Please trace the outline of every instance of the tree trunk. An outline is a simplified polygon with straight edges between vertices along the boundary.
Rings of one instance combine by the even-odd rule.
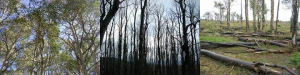
[[[146,41],[145,39],[146,35],[145,37],[146,32],[145,34],[146,28],[144,27],[145,25],[145,20],[146,16],[145,16],[147,4],[147,0],[145,0],[143,4],[143,1],[139,2],[142,4],[140,4],[141,8],[141,12],[140,23],[140,28],[139,43],[139,58],[138,62],[139,60],[139,65],[135,65],[138,66],[139,71],[138,72],[139,75],[145,75],[146,61],[145,54],[146,56],[145,45],[146,47],[145,43],[146,44],[145,40]]]
[[[230,10],[231,4],[231,0],[228,0],[227,11],[227,28],[230,29]]]
[[[286,47],[286,44],[275,42],[276,41],[266,40],[257,39],[245,38],[239,37],[238,40],[243,41],[255,41],[268,43],[274,45],[276,45],[282,47]]]
[[[256,10],[257,4],[256,6],[257,1],[256,0],[252,0],[254,1],[254,3],[253,7],[254,5],[253,10],[253,25],[254,33],[258,32],[257,31],[256,24],[256,17],[257,11],[256,13],[257,9]]]
[[[262,26],[262,33],[264,33],[265,29],[265,24],[266,26],[265,21],[265,0],[262,0],[262,5],[261,3],[262,9],[262,13],[261,11],[262,15],[261,13],[262,17],[262,23],[263,21]]]
[[[274,0],[271,0],[271,19],[270,26],[271,34],[274,34],[274,28],[273,24],[274,18]]]
[[[243,25],[243,15],[242,12],[243,13],[242,9],[243,9],[242,5],[243,7],[242,1],[244,0],[241,0],[241,13],[240,18],[241,26]]]
[[[293,19],[292,23],[293,27],[294,27],[292,31],[292,47],[293,45],[292,50],[297,51],[297,43],[296,39],[297,35],[297,31],[298,27],[297,29],[298,25],[297,27],[298,15],[298,11],[297,7],[298,3],[297,5],[297,0],[293,0],[292,7],[293,7],[293,11],[292,16],[293,14],[293,18],[292,21]]]
[[[287,74],[279,71],[278,71],[270,69],[268,69],[262,66],[257,63],[252,63],[244,61],[237,59],[231,58],[226,56],[220,55],[210,51],[202,49],[201,52],[204,55],[219,61],[229,62],[233,65],[239,66],[244,68],[249,69],[256,72],[256,73],[264,75],[267,74],[274,75],[278,75]]]
[[[247,33],[249,29],[249,25],[248,14],[248,0],[245,0],[245,11],[246,23],[246,31]]]
[[[277,32],[278,27],[278,23],[279,19],[278,21],[279,12],[280,0],[278,0],[277,15],[276,18],[276,23],[275,34],[277,34],[278,30]]]
[[[105,17],[105,13],[101,14],[100,27],[100,50],[101,48],[101,47],[103,40],[104,35],[107,28],[111,20],[114,16],[118,10],[119,9],[120,1],[118,0],[114,0],[113,2],[113,6],[111,10],[109,10],[107,15]],[[103,6],[102,10],[106,11],[104,10],[106,10],[105,6]],[[104,4],[104,2],[102,3]]]
[[[257,4],[257,26],[258,32],[261,32],[260,28],[261,30],[261,22],[260,17],[261,19],[261,12],[260,14],[261,10],[259,4]],[[258,3],[259,3],[259,2],[258,1]]]

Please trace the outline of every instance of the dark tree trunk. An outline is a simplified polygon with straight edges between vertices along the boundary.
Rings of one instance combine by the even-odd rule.
[[[298,4],[297,0],[293,0],[292,7],[293,7],[293,11],[292,16],[293,16],[292,21],[292,26],[294,27],[292,31],[292,47],[293,45],[292,50],[297,51],[297,43],[296,39],[297,35],[297,31],[298,27],[297,29],[298,25],[297,27],[298,19],[298,11],[297,6],[298,6],[297,2]]]
[[[264,6],[265,4],[265,0],[262,0],[262,6],[261,4],[262,8],[262,13],[261,11],[262,15],[262,23],[263,21],[262,26],[262,32],[266,31],[265,30],[265,6]]]
[[[118,10],[119,9],[120,1],[119,0],[115,0],[113,1],[113,5],[109,11],[108,11],[107,15],[104,14],[106,14],[105,10],[106,12],[106,9],[105,5],[104,0],[102,1],[103,5],[102,8],[99,9],[102,10],[103,13],[101,14],[100,25],[100,50],[101,48],[101,47],[104,35],[107,28],[111,20],[114,16]]]
[[[277,32],[278,27],[278,23],[279,19],[278,21],[279,12],[280,0],[278,0],[277,15],[276,18],[276,25],[275,32],[277,35],[278,30]]]

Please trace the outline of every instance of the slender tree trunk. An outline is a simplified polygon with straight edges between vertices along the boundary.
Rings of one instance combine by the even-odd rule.
[[[271,34],[274,34],[274,28],[273,24],[274,20],[274,0],[271,0],[271,19],[270,26]]]
[[[227,11],[227,26],[229,30],[230,28],[230,10],[231,4],[231,0],[228,0]]]
[[[243,7],[242,1],[244,0],[241,0],[241,10],[240,21],[242,26],[243,24],[243,13],[242,15],[243,11],[243,9],[242,5]]]
[[[123,32],[122,34],[123,30],[122,32],[123,28],[123,24],[122,26],[123,22],[123,16],[124,18],[123,13],[124,12],[120,12],[119,15],[120,16],[122,16],[118,18],[120,18],[119,21],[120,21],[119,28],[118,44],[118,65],[117,63],[118,69],[117,67],[118,71],[116,73],[118,74],[116,75],[120,75],[121,69],[121,62],[122,58],[121,60],[122,54],[122,42]]]
[[[124,38],[123,42],[124,40],[123,47],[123,61],[122,65],[123,63],[122,73],[120,74],[125,75],[127,75],[127,70],[128,72],[127,68],[128,70],[127,65],[128,65],[127,62],[127,54],[128,50],[127,52],[128,48],[127,43],[127,36],[128,38],[127,33],[128,19],[129,21],[128,16],[128,12],[127,14],[128,7],[126,7],[125,11],[126,9],[125,14],[125,22],[126,20],[125,25],[125,32],[124,35],[125,33]],[[125,3],[128,5],[128,2]]]
[[[258,32],[260,32],[261,26],[261,22],[260,17],[261,19],[261,12],[260,14],[261,10],[259,4],[257,4],[257,8],[256,6],[257,12],[256,10],[257,16],[257,26]],[[257,3],[261,3],[259,1],[261,0],[259,0]]]
[[[245,11],[246,23],[246,31],[247,33],[249,29],[249,25],[248,14],[248,0],[245,0]]]
[[[264,7],[265,3],[265,0],[262,0],[262,6],[261,4],[262,8],[262,13],[261,11],[262,19],[262,23],[263,21],[262,26],[262,32],[266,31],[265,30],[265,5]]]
[[[278,21],[279,13],[280,0],[278,0],[277,13],[276,19],[276,23],[275,34],[277,34],[278,30],[277,32],[278,27],[278,23],[279,19]]]
[[[257,31],[256,24],[256,16],[257,12],[255,11],[257,11],[256,6],[257,8],[257,0],[253,0],[254,2],[254,3],[253,7],[254,5],[253,10],[253,25],[254,33],[258,32]]]

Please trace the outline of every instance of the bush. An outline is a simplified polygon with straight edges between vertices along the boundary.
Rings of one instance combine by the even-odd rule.
[[[296,52],[296,53],[292,55],[291,60],[293,62],[295,62],[297,67],[300,67],[300,53],[298,52]]]

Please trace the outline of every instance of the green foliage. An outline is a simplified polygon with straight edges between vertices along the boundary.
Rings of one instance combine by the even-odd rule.
[[[300,52],[295,52],[297,53],[293,54],[290,60],[293,62],[295,62],[297,67],[300,67]]]

